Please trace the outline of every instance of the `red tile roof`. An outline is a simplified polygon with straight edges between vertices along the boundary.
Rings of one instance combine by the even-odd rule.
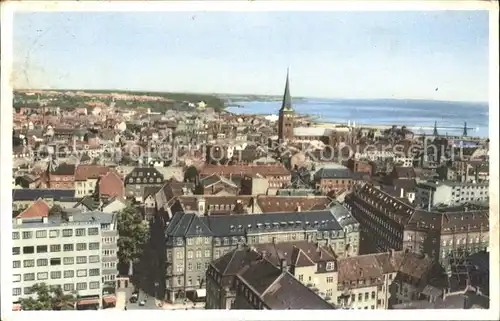
[[[111,197],[116,197],[125,198],[125,189],[124,184],[122,180],[118,174],[110,170],[106,175],[100,177],[98,184],[99,195],[105,195]]]
[[[268,176],[279,176],[290,175],[290,172],[281,164],[271,164],[269,165],[231,165],[227,166],[213,165],[207,165],[202,168],[200,172],[200,176],[203,177],[209,176],[215,174],[226,176],[233,175],[246,175],[259,174],[265,177]]]
[[[263,213],[276,212],[292,212],[297,211],[300,206],[300,211],[321,210],[326,209],[332,201],[331,199],[325,196],[276,196],[259,195],[257,198],[257,203]]]
[[[79,165],[76,169],[75,176],[75,180],[80,181],[84,181],[88,179],[97,179],[101,176],[107,174],[111,169],[107,167],[99,165]]]
[[[39,199],[41,200],[38,200],[18,215],[15,217],[18,218],[25,219],[46,217],[48,216],[50,207],[49,206],[46,201]]]

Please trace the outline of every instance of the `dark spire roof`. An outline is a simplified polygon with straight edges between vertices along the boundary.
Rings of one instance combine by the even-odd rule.
[[[467,129],[467,122],[464,122],[463,136],[468,136]]]
[[[292,105],[292,101],[290,93],[289,84],[289,70],[287,67],[287,74],[286,78],[285,89],[282,104],[280,111],[293,111]]]
[[[433,134],[434,136],[438,136],[437,125],[437,121],[435,121]]]

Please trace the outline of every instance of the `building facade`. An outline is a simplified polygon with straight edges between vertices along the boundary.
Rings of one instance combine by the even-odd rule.
[[[274,242],[281,243],[304,241],[316,242],[320,245],[327,245],[339,250],[339,255],[347,252],[351,255],[357,255],[359,236],[359,231],[356,224],[343,227],[337,220],[333,213],[341,208],[333,208],[329,210],[302,212],[289,212],[237,215],[225,215],[201,216],[197,213],[176,213],[168,225],[165,232],[166,244],[166,298],[170,301],[185,297],[186,293],[205,288],[205,273],[210,263],[242,244],[254,245]]]

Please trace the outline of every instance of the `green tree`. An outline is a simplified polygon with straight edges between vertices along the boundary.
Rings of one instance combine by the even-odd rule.
[[[36,293],[36,299],[32,297],[24,298],[20,299],[20,303],[23,310],[73,310],[76,299],[75,294],[65,294],[60,287],[56,287],[50,288],[44,283],[40,283],[32,286],[32,290],[35,295]]]
[[[62,207],[58,204],[54,204],[50,209],[49,212],[49,216],[56,215],[60,215],[63,211]]]
[[[195,166],[191,166],[187,168],[184,174],[184,182],[195,182],[198,175],[198,171],[196,167]]]
[[[147,243],[149,239],[149,228],[147,222],[143,220],[142,215],[133,207],[129,206],[120,212],[118,216],[118,230],[119,234],[118,245],[119,249],[118,254],[118,259],[123,266],[128,266],[138,261],[141,256],[144,247]]]

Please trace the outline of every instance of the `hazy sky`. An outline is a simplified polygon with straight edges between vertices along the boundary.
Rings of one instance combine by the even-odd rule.
[[[14,26],[15,86],[19,88],[130,89],[160,91],[279,94],[283,91],[286,69],[290,65],[291,93],[296,96],[344,98],[410,98],[465,101],[488,101],[488,12],[468,11],[443,11],[439,12],[286,12],[234,12],[80,13],[24,13],[15,15]]]

